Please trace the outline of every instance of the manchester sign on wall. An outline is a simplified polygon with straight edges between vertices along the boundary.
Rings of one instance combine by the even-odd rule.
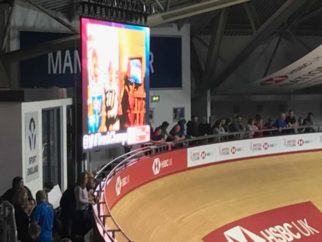
[[[31,59],[25,60],[20,63],[20,85],[25,88],[44,87],[75,87],[77,82],[81,80],[80,74],[81,70],[79,49],[75,43],[74,48],[60,50],[36,57]],[[150,88],[180,88],[182,85],[182,61],[181,38],[177,37],[151,37],[150,70]],[[70,34],[62,33],[20,31],[20,47],[23,49],[35,46],[40,43],[47,42],[70,36]]]
[[[314,242],[318,242],[322,241],[322,213],[310,202],[302,203],[276,209],[253,215],[231,223],[215,230],[202,239],[206,242],[214,242],[212,241],[221,242],[286,242],[291,241]]]
[[[39,177],[39,159],[40,161],[39,154],[39,136],[40,134],[39,129],[38,116],[38,112],[27,112],[29,113],[25,113],[25,138],[24,144],[25,166],[25,177],[27,182],[29,182]]]
[[[321,45],[303,57],[292,64],[258,81],[253,84],[251,84],[253,88],[261,88],[261,90],[273,90],[292,90],[306,88],[311,86],[318,85],[322,83],[322,45]]]

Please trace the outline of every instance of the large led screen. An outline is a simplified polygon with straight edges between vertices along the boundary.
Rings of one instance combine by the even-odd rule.
[[[149,127],[146,123],[147,98],[148,94],[150,41],[149,28],[141,26],[131,25],[85,18],[81,18],[81,26],[82,91],[83,133],[83,149],[89,149],[116,143],[131,144],[149,141]]]

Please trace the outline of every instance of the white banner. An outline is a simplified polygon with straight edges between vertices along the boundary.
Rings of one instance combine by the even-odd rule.
[[[39,136],[40,134],[39,129],[38,116],[38,112],[27,112],[29,113],[25,113],[25,143],[24,147],[25,161],[26,182],[29,182],[39,177],[39,162],[40,158],[38,157],[39,145],[39,140],[40,140]]]
[[[187,149],[187,157],[188,167],[191,167],[230,160],[237,159],[266,155],[299,151],[322,149],[322,133],[311,133],[309,134],[305,134],[289,135],[270,137],[233,141],[220,143],[190,148]]]
[[[322,45],[317,48],[292,64],[258,81],[251,85],[256,88],[260,87],[265,89],[272,90],[270,89],[278,90],[282,90],[299,89],[304,88],[320,84],[322,83]]]

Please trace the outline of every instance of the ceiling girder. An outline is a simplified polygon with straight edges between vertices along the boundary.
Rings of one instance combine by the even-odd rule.
[[[74,33],[78,33],[78,30],[71,24],[67,21],[58,16],[58,14],[53,11],[47,9],[38,4],[33,0],[23,0],[28,3],[32,6],[36,8],[42,12],[55,20],[59,23],[64,26],[72,32]]]
[[[202,80],[203,69],[198,55],[197,52],[196,47],[192,39],[191,40],[191,65],[192,73],[193,73],[197,90],[200,92],[202,91],[202,83],[200,83]]]
[[[48,42],[42,43],[30,48],[17,50],[18,51],[13,51],[3,54],[0,57],[6,61],[14,62],[16,61],[20,61],[33,58],[52,52],[64,49],[75,47],[75,48],[79,46],[80,44],[80,36],[78,35],[74,35]]]
[[[194,16],[201,14],[207,13],[212,11],[226,8],[232,6],[250,1],[251,0],[207,0],[209,1],[204,1],[189,5],[184,7],[158,14],[155,14],[148,17],[148,25],[152,27],[155,26],[167,23]]]
[[[312,0],[301,1],[297,0],[288,0],[266,21],[262,25],[249,41],[244,48],[243,47],[231,62],[230,62],[224,70],[215,77],[210,80],[208,88],[212,89],[217,87],[223,83],[243,62],[252,52],[272,34],[284,23],[285,23],[290,16],[303,7]]]
[[[222,9],[220,13],[218,23],[217,25],[214,25],[213,32],[210,40],[210,44],[208,50],[205,68],[205,71],[203,77],[203,83],[205,84],[214,76],[215,76],[216,71],[217,61],[219,54],[222,39],[226,25],[227,21],[228,9]]]
[[[258,28],[259,28],[260,24],[259,16],[258,15],[255,8],[253,3],[251,2],[247,2],[243,4],[245,10],[251,25],[254,34]]]
[[[13,0],[12,5],[10,7],[8,18],[6,22],[6,24],[3,37],[1,43],[1,47],[0,52],[4,52],[7,43],[7,39],[9,35],[13,18],[14,16],[14,12],[16,4],[16,0]]]

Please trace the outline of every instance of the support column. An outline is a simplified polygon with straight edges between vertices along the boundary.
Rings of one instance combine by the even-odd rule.
[[[201,95],[192,99],[192,109],[191,113],[192,115],[196,115],[198,116],[200,121],[203,119],[201,118],[206,118],[206,119],[208,122],[211,115],[211,90],[207,90],[204,94],[205,95]]]

